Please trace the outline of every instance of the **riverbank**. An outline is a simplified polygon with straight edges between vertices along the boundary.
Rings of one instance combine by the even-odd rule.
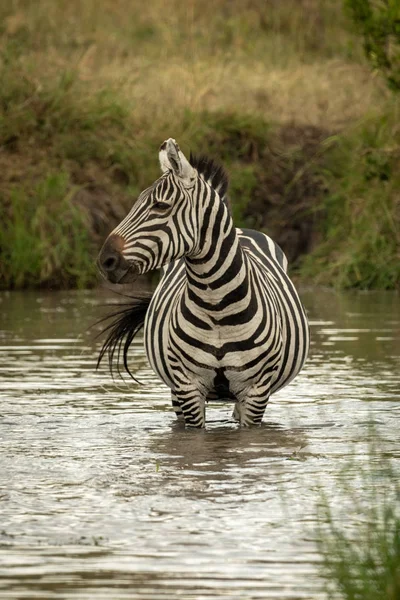
[[[363,61],[360,42],[351,32],[338,4],[316,0],[272,2],[267,12],[263,2],[193,2],[184,7],[173,0],[166,15],[163,1],[156,0],[145,7],[133,1],[76,3],[19,0],[0,10],[0,215],[4,225],[0,231],[0,285],[2,289],[42,287],[90,287],[98,282],[93,261],[104,237],[126,213],[139,193],[158,176],[158,145],[172,134],[186,151],[210,153],[225,164],[230,175],[232,208],[236,224],[264,229],[281,244],[300,278],[339,287],[399,288],[400,194],[400,153],[399,104]]]

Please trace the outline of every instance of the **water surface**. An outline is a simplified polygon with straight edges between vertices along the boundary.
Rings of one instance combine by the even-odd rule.
[[[241,430],[231,419],[232,405],[208,406],[206,431],[186,431],[176,426],[167,391],[148,367],[140,338],[132,346],[131,367],[142,384],[111,380],[106,369],[94,372],[100,342],[93,340],[98,329],[87,329],[102,313],[101,305],[111,300],[104,292],[34,293],[2,293],[0,301],[0,598],[157,599],[315,599],[323,597],[317,573],[319,557],[315,547],[315,508],[321,484],[333,503],[340,502],[338,478],[350,456],[362,462],[368,449],[369,424],[372,419],[386,453],[400,459],[400,304],[398,295],[387,293],[338,293],[314,289],[301,294],[311,319],[312,347],[306,367],[293,383],[271,398],[261,429]]]

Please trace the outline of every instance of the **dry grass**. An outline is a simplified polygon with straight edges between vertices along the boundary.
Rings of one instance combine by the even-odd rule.
[[[166,112],[178,114],[187,107],[193,110],[222,110],[255,113],[269,120],[310,124],[328,129],[337,129],[382,105],[387,95],[379,80],[373,77],[362,60],[358,42],[347,30],[339,1],[333,0],[193,0],[183,3],[176,0],[154,0],[144,3],[134,0],[94,1],[16,0],[0,7],[0,20],[3,24],[2,55],[13,53],[19,64],[39,86],[44,77],[54,78],[63,71],[73,72],[81,79],[87,93],[110,88],[127,100],[135,116],[142,113],[152,120],[161,118]]]
[[[190,66],[171,62],[166,70],[149,69],[145,78],[132,76],[128,69],[107,67],[103,73],[104,81],[112,82],[113,87],[119,87],[121,93],[138,111],[152,109],[159,118],[159,112],[164,112],[166,104],[169,111],[178,112],[188,107],[196,111],[207,110],[241,111],[259,115],[269,121],[285,123],[294,121],[299,124],[312,125],[326,129],[335,130],[379,107],[387,95],[382,86],[373,81],[369,72],[361,65],[350,65],[335,59],[311,64],[300,64],[294,69],[268,68],[261,61],[244,64],[229,63],[223,66],[218,61],[208,62],[200,60]],[[157,90],[153,95],[151,90]]]

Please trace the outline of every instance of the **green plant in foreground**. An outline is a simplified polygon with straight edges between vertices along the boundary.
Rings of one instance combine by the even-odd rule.
[[[349,505],[353,518],[346,523],[338,519],[328,499],[324,497],[320,507],[318,545],[323,558],[321,566],[321,573],[326,583],[326,589],[329,598],[342,598],[346,600],[400,600],[400,516],[399,511],[400,489],[398,483],[398,477],[386,458],[373,463],[371,458],[370,467],[361,471],[361,483],[343,484],[344,501]],[[353,465],[359,475],[360,470]]]
[[[70,185],[68,177],[65,173],[48,174],[29,195],[21,188],[11,189],[10,205],[0,201],[0,216],[3,226],[0,230],[0,246],[2,258],[0,265],[0,279],[2,288],[16,288],[50,286],[61,287],[71,286],[84,287],[90,284],[94,277],[94,268],[90,257],[88,229],[83,212],[72,202],[75,191]]]

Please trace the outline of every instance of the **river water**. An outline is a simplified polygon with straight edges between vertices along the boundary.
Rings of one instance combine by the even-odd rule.
[[[167,391],[148,367],[140,338],[133,343],[130,366],[142,384],[111,380],[106,368],[94,372],[100,341],[94,339],[99,327],[87,328],[100,317],[111,297],[104,292],[3,293],[0,298],[0,599],[62,598],[90,599],[280,599],[323,598],[317,566],[320,560],[315,544],[316,503],[322,487],[333,504],[341,502],[337,481],[348,458],[362,462],[367,452],[371,420],[388,455],[400,459],[400,296],[389,293],[337,293],[325,290],[305,290],[302,295],[311,320],[312,346],[307,366],[292,384],[271,398],[261,429],[242,430],[231,420],[231,405],[208,406],[206,431],[186,431],[176,426]]]

